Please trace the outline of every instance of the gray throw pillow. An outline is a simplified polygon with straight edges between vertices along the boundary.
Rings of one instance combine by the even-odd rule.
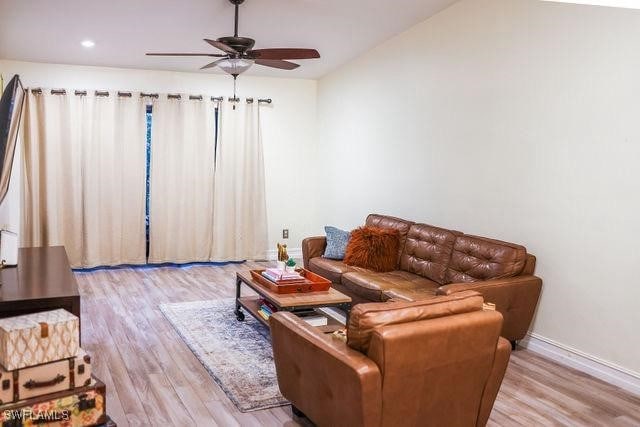
[[[326,248],[324,253],[324,257],[330,259],[340,260],[344,259],[346,247],[350,237],[350,232],[345,231],[331,226],[325,226],[326,239],[327,243]]]

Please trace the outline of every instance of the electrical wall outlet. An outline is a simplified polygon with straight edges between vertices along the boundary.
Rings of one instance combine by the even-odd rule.
[[[283,229],[282,234],[283,239],[288,239],[289,237],[289,230],[287,229]]]

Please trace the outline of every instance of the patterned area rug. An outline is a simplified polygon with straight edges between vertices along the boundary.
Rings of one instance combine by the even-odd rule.
[[[286,405],[288,402],[279,392],[268,329],[250,316],[246,314],[246,321],[238,322],[234,314],[234,299],[229,299],[218,300],[162,304],[160,309],[195,355],[226,394],[241,412],[246,412]]]

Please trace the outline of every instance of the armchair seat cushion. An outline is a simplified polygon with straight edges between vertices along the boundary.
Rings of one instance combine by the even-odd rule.
[[[440,284],[419,275],[405,271],[399,270],[383,273],[374,272],[366,270],[359,271],[345,272],[342,276],[342,285],[346,287],[355,294],[373,301],[385,301],[391,298],[384,293],[392,289],[405,291],[422,290],[426,292],[431,292],[434,296]]]

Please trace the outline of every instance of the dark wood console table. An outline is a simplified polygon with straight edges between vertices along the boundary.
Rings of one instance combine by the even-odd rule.
[[[62,308],[80,317],[80,297],[76,280],[70,266],[65,249],[61,246],[52,247],[20,248],[18,254],[18,266],[0,269],[0,318],[4,318],[18,315]]]

